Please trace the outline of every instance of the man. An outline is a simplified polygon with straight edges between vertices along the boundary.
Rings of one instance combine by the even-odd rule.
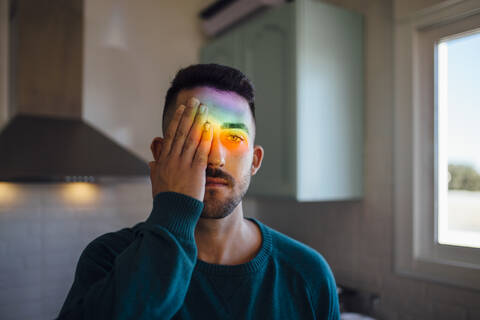
[[[163,118],[164,138],[155,138],[150,146],[155,161],[150,162],[153,203],[153,209],[147,220],[132,227],[100,236],[89,244],[79,259],[74,282],[60,313],[59,319],[301,319],[340,319],[335,280],[327,263],[315,250],[272,229],[253,218],[243,218],[242,199],[248,188],[251,178],[260,168],[264,153],[263,147],[255,145],[255,117],[253,85],[241,72],[232,68],[214,64],[190,66],[178,72],[166,96]]]

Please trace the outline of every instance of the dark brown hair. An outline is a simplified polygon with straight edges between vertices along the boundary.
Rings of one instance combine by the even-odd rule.
[[[190,89],[203,86],[210,87],[220,90],[234,92],[243,97],[248,103],[255,122],[255,105],[254,100],[255,96],[254,87],[251,81],[240,71],[231,67],[217,64],[195,64],[179,70],[175,76],[166,94],[162,120],[165,124],[166,115],[170,107],[174,106],[178,93],[183,89]]]

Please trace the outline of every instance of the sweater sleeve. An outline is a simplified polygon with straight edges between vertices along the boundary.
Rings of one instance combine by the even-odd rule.
[[[340,320],[340,316],[339,303],[336,282],[332,273],[328,265],[325,271],[325,277],[323,285],[320,287],[319,298],[319,303],[322,307],[317,309],[317,319]]]
[[[326,282],[326,291],[328,291],[328,301],[328,315],[328,319],[331,320],[340,320],[340,315],[339,302],[337,289],[336,282],[333,276],[330,271],[330,274]]]
[[[308,289],[312,298],[316,315],[315,319],[336,320],[340,320],[340,313],[339,302],[336,283],[334,276],[328,264],[321,254],[316,254],[315,261],[311,263],[310,267],[315,266],[316,276],[310,277],[310,281],[306,283]]]
[[[155,196],[152,211],[145,223],[139,225],[133,241],[121,253],[108,260],[109,249],[93,240],[82,253],[77,266],[74,282],[57,319],[170,319],[181,307],[186,295],[197,257],[197,250],[194,238],[194,229],[203,208],[203,202],[182,194],[171,192],[164,192]]]

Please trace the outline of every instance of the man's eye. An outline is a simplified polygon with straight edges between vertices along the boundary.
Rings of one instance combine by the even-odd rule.
[[[245,140],[241,137],[237,135],[228,135],[227,139],[230,141],[235,142],[240,142]]]

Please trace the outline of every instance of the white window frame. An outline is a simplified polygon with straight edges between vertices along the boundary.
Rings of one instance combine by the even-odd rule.
[[[441,39],[473,29],[480,28],[480,0],[463,1],[443,1],[434,7],[425,9],[395,22],[394,77],[394,229],[394,260],[395,271],[400,274],[480,290],[480,249],[438,244],[435,240],[437,236],[436,206],[437,202],[437,141],[436,130],[437,122],[435,70],[436,60],[435,45]]]

